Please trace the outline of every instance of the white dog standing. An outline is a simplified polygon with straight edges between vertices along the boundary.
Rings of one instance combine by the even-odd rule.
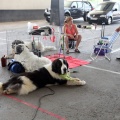
[[[39,57],[36,55],[34,55],[34,53],[29,51],[29,50],[26,46],[25,44],[20,44],[16,46],[15,49],[15,54],[14,59],[22,64],[25,69],[25,71],[30,71],[28,72],[32,71],[37,70],[47,64],[51,63],[51,60],[45,57]]]

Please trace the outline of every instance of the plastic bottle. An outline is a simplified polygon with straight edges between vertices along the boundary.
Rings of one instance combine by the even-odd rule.
[[[5,58],[5,54],[1,59],[1,66],[4,67],[5,67],[7,63],[7,59]]]

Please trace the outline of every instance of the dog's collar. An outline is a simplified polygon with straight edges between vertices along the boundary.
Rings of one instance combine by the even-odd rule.
[[[26,47],[29,49],[29,47],[27,45]]]

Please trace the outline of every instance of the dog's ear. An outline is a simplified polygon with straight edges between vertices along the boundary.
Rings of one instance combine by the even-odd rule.
[[[61,68],[62,64],[60,60],[58,59],[57,59],[53,61],[52,64],[52,71],[56,73],[61,74]]]
[[[57,67],[57,60],[54,60],[52,63],[52,71],[55,72],[56,72],[58,68]]]
[[[67,60],[63,59],[64,64],[68,67],[66,68],[69,68],[69,64],[68,64]]]
[[[15,45],[22,44],[23,44],[25,43],[21,40],[14,40],[12,43],[12,47],[14,50],[15,46]]]

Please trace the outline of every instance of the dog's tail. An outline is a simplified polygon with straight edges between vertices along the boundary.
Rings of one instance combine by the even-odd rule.
[[[54,46],[45,46],[44,49],[44,51],[55,50],[56,50],[56,47]]]
[[[4,83],[0,82],[0,94],[4,93],[3,92],[3,84]]]

